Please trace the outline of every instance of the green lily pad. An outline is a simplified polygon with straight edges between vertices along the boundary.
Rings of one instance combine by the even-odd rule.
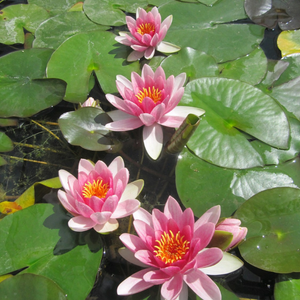
[[[291,31],[284,31],[279,34],[277,41],[278,47],[281,51],[281,53],[283,57],[296,53],[300,53],[300,30],[293,30]]]
[[[198,0],[198,2],[202,3],[208,6],[211,6],[215,4],[218,0]]]
[[[300,187],[300,177],[299,179],[300,165],[299,158],[287,162],[279,165],[268,166],[242,170],[222,168],[211,164],[197,157],[187,149],[184,149],[179,157],[176,168],[176,188],[180,198],[184,206],[192,208],[196,216],[200,217],[208,209],[215,205],[221,205],[221,213],[222,217],[229,217],[238,207],[255,194],[267,189],[278,187]]]
[[[124,61],[128,54],[126,47],[120,47],[115,40],[115,35],[110,32],[100,31],[93,31],[91,32],[79,33],[66,40],[52,55],[47,68],[47,77],[52,78],[58,78],[67,82],[67,87],[64,99],[71,102],[85,102],[89,91],[89,80],[92,73],[94,72],[99,82],[104,93],[112,93],[117,92],[115,80],[117,75],[122,75],[129,78],[132,71],[139,72],[139,66],[138,62],[130,64]]]
[[[240,81],[230,79],[210,77],[212,78],[201,78],[188,83],[180,104],[202,108],[206,112],[199,126],[188,143],[188,147],[198,156],[207,161],[217,165],[229,168],[236,168],[243,169],[263,165],[262,158],[249,142],[242,131],[272,146],[284,149],[288,149],[289,133],[289,123],[285,114],[276,102],[270,97],[258,89]]]
[[[22,300],[26,299],[37,300],[43,299],[52,300],[65,300],[67,299],[62,289],[53,281],[43,276],[31,274],[23,274],[14,276],[7,279],[0,284],[0,292],[2,299],[7,299]]]
[[[275,284],[274,291],[274,295],[276,300],[285,300],[287,299],[300,300],[300,273],[294,273],[290,274],[279,274]]]
[[[251,142],[252,147],[259,153],[263,160],[265,165],[272,165],[281,163],[285,162],[294,158],[299,154],[300,150],[300,124],[299,120],[289,117],[290,128],[291,136],[289,143],[289,148],[286,150],[284,150],[272,147],[258,140]]]
[[[103,135],[109,134],[109,130],[105,128],[105,124],[111,121],[108,115],[104,113],[101,109],[97,108],[89,107],[85,107],[72,112],[64,113],[58,120],[60,128],[64,136],[69,143],[73,145],[77,145],[82,147],[82,148],[94,151],[102,151],[107,150],[111,148],[111,141]]]
[[[58,79],[44,79],[45,73],[46,65],[53,51],[50,49],[29,49],[27,50],[22,50],[10,53],[0,58],[1,69],[0,70],[0,116],[5,117],[15,116],[22,117],[27,117],[49,107],[57,104],[62,100],[65,90],[66,84],[62,81]]]
[[[100,237],[96,232],[76,233],[69,228],[67,224],[69,217],[60,204],[54,206],[50,204],[37,204],[7,216],[0,221],[0,231],[1,237],[0,252],[3,262],[0,267],[0,274],[6,274],[22,268],[29,267],[21,272],[24,273],[31,273],[44,276],[52,280],[68,295],[68,299],[85,299],[93,286],[102,255],[102,251]]]
[[[100,1],[96,0],[85,0],[83,8],[85,13],[93,22],[100,24],[112,26],[118,26],[126,24],[125,16],[125,12],[135,13],[138,7],[146,8],[149,2],[145,0],[104,0]]]
[[[216,58],[217,62],[223,62],[236,59],[249,53],[258,46],[263,38],[264,30],[262,27],[251,24],[226,24],[224,23],[246,18],[242,0],[232,0],[230,4],[230,9],[228,9],[228,1],[221,0],[211,7],[203,5],[199,3],[182,3],[178,1],[170,2],[160,7],[159,10],[163,18],[173,14],[173,21],[166,36],[165,41],[172,43],[182,48],[188,46],[194,49],[211,55]]]
[[[72,11],[60,14],[47,20],[40,25],[37,29],[35,35],[35,39],[33,45],[34,48],[47,48],[56,49],[61,44],[68,38],[76,34],[81,32],[85,32],[95,30],[105,30],[109,29],[109,27],[98,25],[89,20],[86,16],[82,11]]]
[[[14,146],[12,141],[4,132],[0,132],[0,152],[8,152],[12,150],[13,150]]]
[[[273,84],[276,86],[280,85],[287,82],[300,76],[300,53],[296,53],[298,54],[294,54],[283,58],[278,62],[284,63],[288,65],[286,69],[281,75],[280,78]]]
[[[180,52],[176,54],[171,55],[162,61],[161,65],[165,72],[168,77],[172,75],[176,76],[184,72],[187,76],[187,80],[190,81],[194,79],[202,77],[217,76],[219,72],[218,71],[218,67],[214,58],[202,52],[195,50],[191,48],[187,47],[180,50]]]
[[[288,82],[273,88],[270,95],[275,98],[275,99],[299,120],[300,120],[300,104],[299,100],[300,90],[300,76],[288,81]]]
[[[28,0],[28,3],[35,4],[47,10],[51,15],[51,16],[59,14],[64,12],[68,10],[79,1],[77,0]]]
[[[242,256],[247,262],[256,267],[265,270],[278,273],[300,272],[300,257],[299,253],[300,245],[300,234],[299,230],[300,214],[300,189],[288,188],[275,188],[257,194],[242,205],[237,211],[234,216],[242,221],[242,225],[248,228],[247,238],[245,242],[240,245],[239,249]]]
[[[33,4],[18,4],[8,6],[1,10],[0,19],[0,42],[6,44],[24,43],[24,29],[30,32],[34,33],[37,27],[44,21],[49,18],[49,13],[43,8]]]
[[[267,67],[267,59],[262,49],[257,48],[249,54],[245,56],[239,58],[232,61],[226,62],[219,65],[220,71],[220,77],[230,78],[235,79],[254,85],[259,83],[264,77],[266,73]]]

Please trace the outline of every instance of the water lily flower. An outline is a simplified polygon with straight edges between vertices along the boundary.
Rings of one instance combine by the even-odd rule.
[[[157,209],[153,209],[152,214],[141,208],[133,214],[134,220],[133,224],[138,236],[127,233],[123,233],[120,238],[126,248],[121,248],[119,252],[128,261],[145,268],[126,279],[119,285],[117,291],[118,295],[129,295],[134,294],[156,285],[161,285],[161,295],[162,299],[171,300],[177,299],[184,300],[188,299],[188,286],[200,297],[204,300],[217,300],[221,299],[221,294],[219,289],[215,283],[207,276],[206,269],[210,269],[208,273],[219,274],[226,274],[226,270],[217,271],[212,268],[221,264],[224,268],[223,258],[227,259],[227,255],[223,256],[223,251],[218,248],[205,248],[209,243],[213,236],[215,231],[215,224],[219,218],[220,209],[219,205],[214,207],[195,222],[193,211],[189,208],[182,211],[177,201],[170,196],[167,201],[163,213]],[[241,267],[240,262],[237,268]]]
[[[144,56],[146,59],[150,59],[154,56],[155,50],[157,50],[163,53],[173,53],[179,51],[180,47],[163,41],[170,26],[172,22],[172,15],[168,16],[162,23],[161,20],[161,16],[158,11],[157,7],[153,7],[151,11],[147,13],[143,8],[137,8],[136,15],[136,20],[129,16],[126,17],[126,21],[128,28],[130,32],[119,32],[119,36],[115,38],[115,40],[127,46],[130,46],[134,51],[128,56],[127,61],[135,61],[139,59]]]
[[[220,222],[216,225],[216,230],[225,231],[232,233],[233,237],[233,238],[230,244],[225,250],[226,251],[230,250],[236,246],[246,237],[248,229],[245,227],[240,227],[241,223],[242,222],[238,219],[232,218],[226,218]]]
[[[169,127],[178,128],[189,113],[199,116],[205,113],[203,109],[185,106],[177,106],[181,99],[184,91],[183,87],[186,77],[184,72],[175,77],[172,75],[166,79],[164,71],[162,67],[158,67],[155,72],[148,65],[144,65],[141,76],[134,72],[131,73],[131,81],[121,75],[117,76],[116,84],[119,92],[123,99],[111,94],[106,95],[107,100],[119,110],[108,112],[113,122],[106,124],[106,128],[115,131],[126,131],[135,129],[144,125],[143,132],[143,140],[146,150],[152,159],[157,159],[161,152],[163,143],[163,133],[161,125]]]
[[[106,233],[117,229],[119,224],[116,219],[126,217],[136,211],[140,207],[140,202],[135,198],[140,192],[143,186],[143,180],[137,180],[128,184],[129,177],[129,173],[128,169],[124,167],[124,163],[122,157],[117,157],[108,166],[100,160],[95,165],[85,159],[81,159],[78,166],[78,179],[68,172],[64,170],[59,170],[59,177],[65,191],[59,190],[58,197],[61,203],[74,217],[69,220],[68,224],[71,229],[79,232],[88,230],[93,228],[100,233]]]
[[[98,106],[99,108],[99,102],[98,100],[94,100],[94,98],[93,97],[89,97],[82,105],[81,103],[81,107],[96,107]]]

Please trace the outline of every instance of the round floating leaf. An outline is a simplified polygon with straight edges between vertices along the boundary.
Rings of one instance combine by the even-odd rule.
[[[2,299],[7,299],[22,300],[26,299],[37,300],[43,299],[52,300],[65,300],[67,299],[62,289],[53,281],[43,276],[31,274],[22,274],[15,276],[11,277],[0,284],[0,292]]]
[[[138,7],[146,8],[149,2],[145,0],[104,0],[100,1],[96,0],[85,0],[83,8],[87,16],[94,22],[100,24],[114,26],[118,26],[126,24],[125,15],[124,11],[128,12],[135,13]]]
[[[267,59],[262,49],[257,48],[248,55],[239,58],[235,60],[223,63],[219,65],[220,71],[220,77],[230,78],[239,80],[254,85],[259,83],[265,75],[267,68]]]
[[[300,53],[296,53],[283,58],[277,63],[288,65],[277,81],[274,82],[274,85],[277,86],[287,82],[291,80],[291,79],[295,79],[296,77],[300,76]]]
[[[273,97],[283,106],[290,112],[299,120],[300,120],[300,103],[299,99],[300,91],[300,76],[294,79],[287,82],[279,86],[274,87],[271,92],[271,96]]]
[[[32,4],[19,4],[15,5],[11,5],[6,7],[1,11],[0,18],[0,42],[6,44],[24,43],[24,28],[30,32],[34,33],[36,28],[45,20],[49,18],[48,12],[44,9],[36,5]]]
[[[37,204],[7,216],[0,221],[0,233],[1,237],[0,250],[0,254],[3,262],[0,266],[0,274],[6,274],[27,267],[22,273],[30,273],[42,275],[54,281],[64,292],[71,299],[85,299],[93,286],[102,255],[102,248],[100,239],[100,235],[93,231],[82,233],[75,233],[67,225],[69,217],[60,204],[54,206],[50,204]]]
[[[80,32],[85,32],[95,30],[107,30],[109,27],[98,25],[90,21],[82,11],[73,11],[60,14],[47,20],[40,25],[37,29],[35,35],[35,39],[33,45],[34,48],[49,48],[56,49],[63,42],[68,38]]]
[[[197,155],[203,159],[220,166],[231,168],[248,168],[261,165],[263,164],[261,157],[254,149],[240,130],[255,137],[268,144],[280,148],[288,149],[289,133],[289,123],[283,111],[273,99],[258,89],[245,83],[235,80],[211,77],[213,78],[202,78],[194,80],[187,85],[181,103],[187,105],[202,108],[206,112],[198,128],[188,143],[188,147]]]
[[[239,0],[232,0],[230,3],[230,9],[228,9],[228,1],[221,0],[211,7],[206,6],[199,3],[182,3],[178,1],[170,2],[160,7],[159,11],[162,15],[162,19],[173,14],[173,22],[167,33],[165,40],[181,47],[182,48],[188,46],[192,48],[206,53],[215,57],[218,62],[232,60],[245,55],[251,52],[253,48],[257,47],[263,38],[263,28],[252,24],[224,24],[238,19],[243,19],[247,17],[244,11],[243,2]]]
[[[283,57],[292,54],[296,53],[300,53],[300,30],[295,30],[297,31],[285,31],[280,33],[277,40],[277,43]]]
[[[27,117],[49,107],[57,104],[62,100],[65,90],[66,85],[63,81],[56,79],[44,79],[46,65],[53,50],[47,49],[29,49],[10,53],[0,58],[1,69],[0,70],[0,116],[5,117],[15,116],[22,117]]]
[[[62,13],[68,10],[79,1],[77,0],[28,0],[28,3],[36,4],[37,5],[44,8],[45,9],[50,12],[51,15],[54,15]]]
[[[219,0],[198,0],[198,2],[202,3],[208,6],[211,6],[217,2]]]
[[[248,228],[247,238],[245,242],[240,245],[239,249],[242,256],[247,262],[256,267],[265,270],[278,273],[300,272],[300,257],[299,253],[300,247],[300,233],[299,229],[300,215],[300,190],[291,188],[277,188],[261,192],[254,196],[242,205],[237,211],[234,216],[242,221],[242,225]]]
[[[274,295],[276,300],[285,300],[287,299],[300,300],[300,274],[298,273],[293,273],[291,274],[279,274],[276,283],[275,282]]]
[[[279,164],[285,162],[294,158],[299,154],[300,150],[300,121],[291,117],[289,118],[291,137],[289,143],[289,149],[285,150],[277,149],[279,148],[274,148],[268,145],[257,140],[251,142],[252,147],[254,147],[258,153],[259,153],[263,160],[265,165]]]
[[[82,148],[94,151],[102,151],[107,150],[111,148],[111,141],[107,138],[103,136],[110,132],[105,128],[105,124],[111,121],[107,114],[105,114],[102,110],[98,108],[89,107],[85,107],[72,112],[64,113],[59,119],[59,125],[64,136],[69,143],[73,145],[77,145],[82,147]]]
[[[181,154],[176,167],[176,188],[183,204],[187,207],[191,207],[198,218],[208,209],[215,205],[221,205],[221,211],[222,217],[229,217],[244,202],[255,194],[264,190],[276,187],[300,187],[300,180],[299,175],[300,169],[299,158],[283,164],[278,165],[241,170],[222,168],[208,163],[203,160],[198,158],[189,151],[185,149]]]
[[[122,75],[129,78],[132,71],[139,72],[139,66],[138,62],[129,64],[124,61],[128,54],[125,49],[129,47],[119,47],[115,40],[115,35],[110,32],[98,31],[91,31],[93,32],[80,33],[73,36],[66,40],[52,55],[47,68],[47,76],[51,78],[58,78],[67,82],[67,87],[66,94],[64,99],[71,102],[85,102],[89,91],[89,80],[93,71],[96,75],[98,80],[104,93],[112,93],[117,92],[115,81],[117,75]]]
[[[0,132],[0,152],[7,152],[13,150],[14,147],[13,144],[12,140],[3,132]]]
[[[182,49],[179,53],[172,55],[168,56],[167,58],[162,61],[161,65],[165,72],[167,77],[172,75],[176,76],[183,72],[186,73],[188,81],[198,78],[202,77],[217,76],[219,72],[218,71],[218,67],[214,58],[202,52],[195,50],[191,48],[187,47]]]

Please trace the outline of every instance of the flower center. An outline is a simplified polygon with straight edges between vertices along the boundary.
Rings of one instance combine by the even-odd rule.
[[[109,184],[107,183],[103,183],[103,180],[101,179],[96,180],[98,181],[95,180],[94,179],[92,183],[88,181],[88,182],[85,183],[82,190],[82,196],[85,198],[90,198],[93,196],[95,196],[99,198],[105,198],[106,195],[109,189]]]
[[[141,34],[141,35],[148,34],[152,35],[155,30],[155,28],[154,24],[150,23],[143,23],[137,28],[137,32]]]
[[[144,86],[143,90],[140,90],[138,94],[135,95],[140,103],[142,103],[144,98],[147,97],[151,98],[152,99],[154,103],[156,103],[161,100],[161,91],[156,88],[153,85],[152,89],[151,87],[148,87],[147,90]]]
[[[169,233],[165,232],[162,235],[160,240],[155,241],[159,244],[155,246],[154,247],[158,250],[154,250],[154,252],[163,262],[167,264],[169,263],[173,263],[183,258],[189,248],[189,246],[188,246],[190,242],[184,239],[184,236],[181,236],[179,231],[176,235],[170,230]]]

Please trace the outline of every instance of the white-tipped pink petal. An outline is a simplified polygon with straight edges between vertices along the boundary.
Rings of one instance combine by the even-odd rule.
[[[147,59],[151,59],[154,55],[155,51],[155,47],[151,47],[151,46],[147,48],[144,53],[144,57]]]
[[[135,257],[133,252],[126,248],[122,248],[118,249],[119,254],[126,260],[131,263],[144,268],[150,267],[149,266],[145,264],[140,261]]]
[[[233,255],[226,252],[224,252],[223,255],[222,259],[216,264],[208,267],[202,268],[200,268],[201,271],[208,275],[223,275],[228,274],[237,270],[243,267],[243,261],[242,261],[237,257]]]
[[[118,221],[115,219],[110,219],[104,224],[98,224],[94,226],[94,230],[98,232],[99,233],[108,233],[116,230],[117,228],[118,230],[119,225]]]
[[[73,182],[77,180],[74,176],[65,170],[59,170],[59,173],[58,171],[60,181],[64,189],[67,193],[71,192],[71,190],[69,184],[69,179],[70,181],[71,177]]]
[[[180,51],[181,48],[180,47],[168,42],[162,41],[161,42],[157,44],[156,49],[158,51],[162,53],[174,53]]]
[[[76,216],[69,220],[68,225],[73,231],[80,232],[86,231],[94,227],[96,223],[89,218],[88,218],[81,216]]]
[[[138,60],[144,56],[144,52],[139,52],[134,50],[134,51],[131,52],[127,58],[127,61],[130,62],[136,61]]]
[[[160,125],[156,123],[155,123],[151,126],[144,126],[143,131],[143,140],[145,148],[149,156],[154,160],[156,160],[159,156],[162,150],[163,142],[163,133],[162,129]]]
[[[169,196],[165,205],[164,209],[164,213],[169,219],[180,220],[182,217],[183,213],[181,208],[178,202],[171,196]]]
[[[166,26],[167,28],[167,30],[170,26],[172,22],[173,18],[173,16],[171,15],[169,16],[165,19],[164,20],[161,24],[161,27]]]
[[[164,283],[163,284],[161,290],[161,294],[163,298],[168,299],[176,299],[179,295],[182,289],[183,285],[183,283],[182,274],[178,273],[175,275],[170,279]]]
[[[205,274],[201,271],[197,269],[193,269],[185,275],[184,274],[183,278],[186,283],[201,299],[206,300],[221,300],[222,298],[221,293],[219,289],[212,279],[211,279]]]
[[[87,176],[94,168],[94,164],[88,160],[84,159],[82,159],[79,161],[78,168],[78,173],[84,172]]]
[[[119,203],[123,202],[125,200],[135,198],[138,196],[143,188],[144,184],[144,180],[140,179],[135,181],[134,181],[128,184],[127,185],[119,201]]]
[[[216,205],[218,206],[215,206],[206,211],[195,223],[195,224],[194,230],[196,230],[205,223],[210,222],[216,224],[217,224],[218,221],[220,217],[221,212],[221,208],[220,205]]]
[[[112,161],[108,167],[108,168],[111,172],[113,176],[114,178],[118,172],[122,169],[124,168],[124,162],[122,157],[120,156],[117,157]]]
[[[74,215],[78,215],[79,213],[75,206],[75,200],[72,195],[68,194],[61,190],[58,190],[58,191],[57,195],[61,203],[67,211]]]
[[[134,220],[138,220],[142,221],[150,226],[153,226],[152,217],[152,215],[146,210],[140,207],[137,211],[133,213]]]
[[[135,211],[139,209],[140,205],[140,203],[138,200],[134,199],[128,199],[130,200],[125,200],[121,202],[119,202],[114,212],[111,217],[114,218],[123,218],[128,216],[135,212]]]
[[[149,288],[153,286],[153,284],[148,282],[145,282],[143,279],[144,274],[146,274],[149,270],[150,269],[146,269],[138,272],[132,275],[119,284],[118,288],[117,289],[117,294],[120,295],[129,295],[137,293]]]
[[[134,116],[128,115],[128,118],[112,122],[105,125],[106,128],[113,131],[127,131],[135,129],[140,127],[143,125],[142,121],[138,118]],[[109,115],[111,114],[109,113],[108,113]]]

